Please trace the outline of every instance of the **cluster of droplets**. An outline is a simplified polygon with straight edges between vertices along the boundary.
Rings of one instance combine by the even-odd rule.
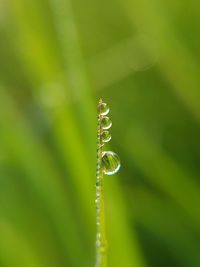
[[[100,136],[99,140],[100,142],[100,146],[104,146],[104,144],[109,142],[111,139],[111,135],[109,131],[112,125],[112,123],[109,117],[107,116],[109,112],[109,108],[107,104],[102,102],[102,100],[100,100],[99,105],[99,125],[100,123],[99,132]],[[117,154],[111,151],[103,151],[101,155],[101,157],[103,173],[109,175],[115,174],[119,169],[120,167],[120,162],[119,158]]]
[[[105,252],[107,247],[106,240],[102,233],[102,229],[104,226],[104,221],[101,221],[101,212],[104,212],[103,187],[103,174],[110,175],[115,174],[119,170],[120,166],[120,162],[119,158],[117,154],[111,151],[103,151],[103,146],[111,140],[111,135],[109,131],[112,125],[111,119],[107,116],[109,112],[109,108],[107,104],[102,102],[101,98],[98,107],[98,134],[97,139],[98,137],[97,160],[97,164],[96,187],[96,214],[97,234],[96,238],[97,258],[96,267],[101,266],[102,256]]]

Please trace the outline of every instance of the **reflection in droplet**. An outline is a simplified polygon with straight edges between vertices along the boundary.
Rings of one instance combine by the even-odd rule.
[[[112,123],[109,117],[106,116],[102,118],[101,122],[102,128],[106,130],[110,128],[112,125]]]
[[[111,151],[104,151],[102,155],[102,162],[103,172],[108,175],[110,175],[114,174],[119,170],[120,166],[120,160],[117,154]]]
[[[101,103],[100,108],[100,114],[103,115],[107,115],[109,112],[109,108],[107,104],[105,103]]]
[[[109,142],[111,139],[111,133],[110,135],[109,131],[103,131],[102,136],[102,141],[105,143]]]

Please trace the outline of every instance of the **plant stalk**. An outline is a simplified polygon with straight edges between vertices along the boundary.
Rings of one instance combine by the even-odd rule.
[[[101,111],[102,101],[100,98],[98,106],[98,118],[97,147],[97,160],[96,181],[96,225],[97,229],[96,236],[96,263],[95,267],[107,267],[107,243],[106,234],[105,217],[105,213],[104,192],[104,179],[103,175],[102,156],[102,149],[103,145],[102,140],[102,127],[101,123],[102,119]]]

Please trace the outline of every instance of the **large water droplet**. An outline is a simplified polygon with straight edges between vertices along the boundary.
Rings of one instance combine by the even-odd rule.
[[[120,160],[117,154],[111,151],[104,151],[102,155],[102,162],[103,172],[108,175],[110,175],[114,174],[119,170],[120,166]]]
[[[107,104],[105,103],[101,103],[99,108],[100,110],[100,114],[103,115],[107,115],[109,112],[109,108]]]
[[[101,122],[102,128],[106,130],[107,129],[109,129],[112,125],[112,123],[109,117],[106,116],[102,118]]]
[[[102,141],[105,143],[109,142],[111,140],[111,136],[109,132],[110,131],[103,131],[102,136]]]

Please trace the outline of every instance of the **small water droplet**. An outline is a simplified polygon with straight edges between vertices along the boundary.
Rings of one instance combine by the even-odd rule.
[[[102,136],[102,141],[105,143],[109,142],[111,140],[111,136],[109,132],[110,131],[103,131]]]
[[[96,186],[96,196],[99,197],[100,196],[100,192],[101,190],[100,186]]]
[[[96,243],[97,248],[100,248],[101,244],[100,240],[97,240]]]
[[[106,130],[110,128],[112,125],[112,123],[109,117],[106,116],[102,118],[101,122],[102,128]]]
[[[107,104],[105,103],[101,103],[100,108],[99,106],[100,112],[100,114],[103,115],[107,115],[109,112],[109,108]]]
[[[120,160],[117,154],[111,151],[104,151],[102,156],[102,160],[103,172],[108,175],[110,175],[114,174],[119,170],[120,166]]]
[[[96,191],[99,192],[100,192],[100,186],[96,186]]]
[[[101,233],[97,233],[96,238],[97,236],[97,240],[101,240]]]
[[[104,253],[106,252],[107,248],[107,246],[105,245],[101,245],[99,248],[99,252],[103,254]]]
[[[100,186],[101,182],[100,184],[100,181],[96,181],[96,185],[97,187]]]

